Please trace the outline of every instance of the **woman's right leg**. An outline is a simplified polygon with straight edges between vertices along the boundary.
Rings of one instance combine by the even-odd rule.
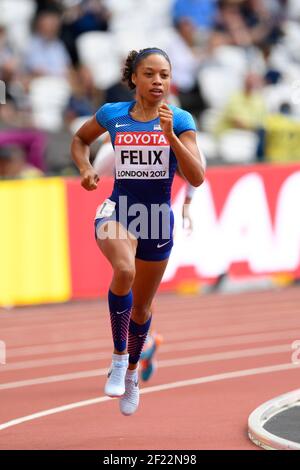
[[[110,396],[120,396],[124,394],[125,390],[125,376],[128,365],[127,343],[129,324],[132,307],[132,293],[131,289],[135,275],[135,256],[137,241],[122,225],[115,221],[109,221],[97,229],[97,243],[101,251],[111,264],[113,271],[113,277],[108,295],[108,299],[114,345],[114,351],[112,359],[112,364],[108,376],[108,380],[105,386],[105,393]]]

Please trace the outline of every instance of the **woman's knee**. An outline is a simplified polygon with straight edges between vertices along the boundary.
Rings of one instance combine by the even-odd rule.
[[[123,262],[119,262],[113,267],[114,271],[114,281],[120,285],[130,289],[133,283],[135,276],[135,269],[134,265],[129,263]]]

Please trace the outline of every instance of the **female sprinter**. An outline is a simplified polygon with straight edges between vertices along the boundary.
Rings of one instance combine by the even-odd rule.
[[[145,381],[149,381],[156,369],[156,365],[155,356],[159,347],[163,341],[163,337],[152,329],[152,331],[149,331],[140,356],[139,366],[141,380]],[[104,176],[113,176],[115,171],[115,153],[108,132],[93,162],[93,166],[99,177]],[[185,189],[185,197],[182,209],[182,225],[187,235],[192,234],[193,228],[193,222],[190,211],[190,206],[196,189],[188,182]],[[186,182],[184,177],[179,170],[178,166],[175,173]],[[206,168],[206,160],[202,152],[200,152],[204,168]],[[152,316],[154,312],[154,305],[152,304],[149,310]],[[173,234],[176,244],[176,234],[174,230]],[[154,324],[151,321],[151,326]]]
[[[151,322],[150,307],[167,265],[173,243],[172,233],[174,220],[170,205],[171,187],[177,163],[188,182],[194,186],[200,186],[204,179],[204,169],[196,142],[195,125],[191,115],[177,107],[165,104],[165,98],[169,93],[171,78],[171,65],[167,54],[159,48],[149,48],[138,51],[131,51],[127,57],[123,72],[123,79],[136,93],[135,101],[104,104],[91,119],[84,124],[75,135],[72,142],[72,156],[81,174],[81,184],[87,190],[96,190],[99,177],[89,161],[89,147],[96,138],[108,130],[115,150],[115,178],[113,192],[96,211],[95,228],[98,246],[112,266],[113,276],[108,295],[108,300],[114,346],[111,365],[105,387],[105,393],[112,397],[120,397],[120,412],[125,415],[131,415],[137,410],[139,402],[138,373],[138,362]]]

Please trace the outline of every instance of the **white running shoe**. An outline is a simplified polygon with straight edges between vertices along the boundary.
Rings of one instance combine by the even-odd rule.
[[[112,363],[108,373],[108,377],[105,386],[104,390],[105,394],[111,397],[121,397],[125,392],[125,377],[128,365],[129,355],[130,354],[122,355],[112,354]]]
[[[133,414],[137,410],[139,403],[139,394],[138,373],[137,369],[133,371],[127,370],[125,381],[125,394],[121,397],[120,402],[120,410],[123,415],[128,416]]]

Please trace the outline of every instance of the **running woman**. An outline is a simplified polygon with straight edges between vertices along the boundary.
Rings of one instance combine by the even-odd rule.
[[[138,364],[151,322],[150,307],[167,265],[173,243],[172,235],[174,219],[170,204],[172,182],[177,165],[189,183],[195,186],[201,185],[204,179],[204,169],[196,141],[195,124],[191,115],[177,107],[165,104],[165,98],[169,93],[171,78],[171,65],[167,54],[159,48],[149,48],[138,51],[130,51],[123,70],[123,79],[131,89],[136,89],[135,101],[104,104],[91,119],[84,124],[75,135],[72,142],[72,155],[81,175],[81,184],[87,190],[96,190],[99,177],[89,160],[91,143],[105,132],[109,132],[115,151],[115,178],[112,194],[97,209],[95,220],[95,231],[98,246],[112,266],[113,276],[108,295],[108,299],[114,347],[112,361],[104,391],[110,397],[120,397],[120,412],[125,415],[131,415],[137,410],[139,403]]]
[[[156,369],[156,365],[155,356],[159,347],[163,341],[163,336],[154,331],[149,331],[142,350],[139,363],[140,365],[140,373],[139,375],[142,381],[149,381]],[[113,176],[115,169],[115,155],[109,134],[107,134],[104,141],[93,162],[93,166],[99,176]],[[188,234],[191,234],[193,230],[193,221],[190,212],[190,206],[196,189],[190,183],[186,183],[186,192],[182,210],[182,217],[183,227]],[[200,151],[204,168],[206,168],[206,161],[204,156]],[[176,172],[185,182],[185,179],[177,167]],[[153,303],[150,308],[151,315],[153,316],[154,308]]]

